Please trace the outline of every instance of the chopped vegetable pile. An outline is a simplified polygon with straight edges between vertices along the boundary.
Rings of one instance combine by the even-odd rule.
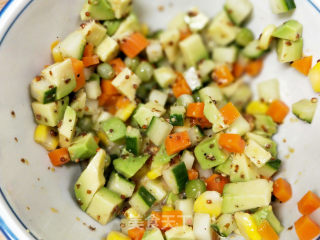
[[[268,25],[258,39],[245,25],[254,8],[249,0],[226,0],[224,8],[211,20],[196,7],[176,16],[165,30],[150,32],[146,24],[141,24],[131,9],[132,0],[87,0],[81,12],[82,25],[61,41],[54,42],[51,48],[54,64],[46,67],[31,83],[32,107],[37,125],[34,136],[35,141],[49,151],[49,157],[53,165],[80,164],[83,170],[74,186],[74,193],[80,208],[100,224],[106,224],[116,217],[121,217],[121,232],[111,231],[106,240],[156,240],[193,239],[206,240],[215,239],[216,235],[227,237],[234,234],[241,235],[248,240],[276,240],[284,228],[274,213],[271,204],[273,195],[278,201],[286,202],[292,198],[291,184],[282,178],[272,180],[273,175],[279,171],[282,162],[278,158],[277,144],[272,138],[291,110],[280,98],[279,81],[275,78],[258,84],[259,99],[255,100],[246,79],[259,75],[263,68],[263,58],[275,43],[279,62],[288,63],[299,72],[309,77],[315,92],[320,92],[320,62],[312,68],[312,56],[303,56],[302,24],[292,19],[279,26]],[[301,240],[311,240],[320,234],[320,199],[314,192],[308,192],[297,205],[303,216],[295,224],[297,234]],[[292,112],[302,120],[311,124],[317,105],[317,98],[301,100],[292,105]],[[276,14],[295,10],[294,0],[270,0],[272,9]]]

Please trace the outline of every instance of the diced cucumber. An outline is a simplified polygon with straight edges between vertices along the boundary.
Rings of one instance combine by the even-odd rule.
[[[189,136],[192,146],[195,146],[196,145],[203,139],[204,135],[201,129],[197,126],[194,126],[190,128],[189,127],[188,132]]]
[[[244,47],[248,45],[248,44],[254,40],[254,35],[252,31],[250,29],[246,28],[242,28],[239,32],[236,37],[236,41],[235,39],[237,45]]]
[[[192,152],[188,151],[189,150],[184,150],[183,155],[182,153],[181,161],[185,163],[187,170],[191,170],[193,166],[195,159],[195,158]]]
[[[228,126],[225,124],[224,119],[221,113],[217,107],[214,101],[215,100],[207,100],[209,99],[205,100],[204,113],[204,114],[209,121],[210,122],[212,123],[212,129],[214,133],[220,132],[221,131],[227,128]]]
[[[170,111],[170,123],[174,126],[183,126],[184,124],[185,113],[186,111],[185,107],[181,106],[171,106]]]
[[[161,68],[157,68],[154,72],[154,77],[157,82],[162,88],[166,88],[170,85],[173,84],[177,77],[175,72],[174,71],[171,67],[159,67]]]
[[[175,201],[175,210],[182,211],[183,215],[183,224],[186,225],[192,225],[193,223],[193,216],[194,200],[189,198],[187,199],[179,199]]]
[[[172,155],[168,155],[166,151],[165,145],[163,144],[160,148],[159,150],[153,158],[153,159],[151,166],[151,170],[161,168],[168,163],[169,163],[172,158],[176,156],[176,154]]]
[[[272,206],[269,206],[261,208],[252,215],[258,226],[259,225],[264,221],[267,220],[272,227],[276,232],[278,234],[279,234],[283,231],[284,227],[282,226],[280,222],[274,214],[272,208]]]
[[[312,123],[314,115],[316,111],[317,107],[317,98],[315,101],[312,99],[303,99],[297,102],[292,105],[292,112],[300,119],[307,122],[308,123]]]
[[[71,161],[77,162],[83,160],[88,159],[91,157],[95,155],[96,151],[98,148],[98,146],[96,142],[92,133],[89,133],[84,136],[80,136],[74,139],[71,145],[68,149],[70,155]]]
[[[135,188],[135,183],[133,182],[131,182],[124,178],[120,175],[114,171],[113,171],[110,176],[107,186],[108,189],[119,194],[127,198],[132,196],[133,193]]]
[[[204,213],[195,213],[194,218],[193,230],[195,235],[196,239],[203,240],[208,239],[212,239],[213,232],[211,226],[210,228],[211,220],[210,214]]]
[[[131,0],[108,0],[114,12],[116,18],[119,19],[123,18],[124,17],[129,13],[132,8],[132,4]]]
[[[192,96],[190,95],[185,94],[181,95],[179,98],[178,96],[177,103],[175,103],[179,106],[182,106],[186,108],[190,103],[194,103],[194,100]]]
[[[267,151],[269,151],[274,158],[278,157],[277,156],[277,143],[271,139],[267,138],[264,137],[250,132],[251,133],[247,133],[246,136],[249,139],[251,139],[255,141],[262,147]]]
[[[236,154],[232,155],[232,160],[230,174],[230,181],[233,182],[244,182],[257,179],[259,176],[257,170],[257,169],[244,154]]]
[[[185,185],[188,180],[188,175],[186,166],[184,162],[180,162],[180,163],[173,166],[163,172],[163,176],[164,180],[168,186],[171,191],[176,194],[180,193],[185,189]]]
[[[50,81],[45,79],[41,77],[37,77],[33,79],[30,86],[31,96],[36,100],[41,103],[46,104],[52,102],[56,100],[56,93],[57,87],[53,85],[52,84]]]
[[[149,97],[149,101],[152,102],[158,103],[163,106],[165,106],[166,103],[168,98],[168,93],[166,93],[166,92],[155,89],[154,89],[150,92]]]
[[[255,116],[254,114],[255,120],[255,129],[258,131],[264,132],[265,135],[270,137],[274,135],[277,131],[278,126],[277,125],[270,116],[267,115],[257,114]]]
[[[227,0],[225,5],[225,9],[228,14],[228,15],[235,24],[240,25],[250,16],[253,9],[253,7],[252,3],[248,0]]]
[[[273,39],[272,36],[273,33],[276,28],[276,26],[272,24],[270,24],[266,27],[265,27],[259,39],[259,46],[262,50],[266,50],[270,47],[272,39]]]
[[[98,100],[95,100],[89,99],[87,97],[86,104],[84,111],[84,114],[90,116],[96,115],[99,110],[99,104]]]
[[[95,54],[99,56],[100,60],[103,62],[107,62],[111,60],[117,56],[119,52],[119,45],[115,40],[108,36],[106,36],[102,41],[95,49]]]
[[[166,205],[174,207],[175,203],[179,198],[179,197],[178,195],[171,192],[169,193],[168,194],[166,201]]]
[[[163,58],[163,50],[161,45],[159,41],[158,40],[154,40],[149,42],[151,43],[147,46],[146,51],[147,56],[149,61],[153,63],[157,62]]]
[[[99,80],[97,81],[87,81],[85,85],[85,90],[88,98],[93,100],[97,100],[98,98],[101,94],[102,93],[100,85],[100,81]]]
[[[177,227],[174,227],[167,231],[165,233],[166,240],[196,240],[195,234],[194,233],[192,227],[186,226],[181,226]]]
[[[146,189],[154,196],[157,202],[159,202],[163,200],[167,194],[167,193],[161,181],[162,180],[148,180],[143,184]]]
[[[142,145],[142,137],[140,132],[139,129],[128,126],[126,132],[126,150],[134,154],[135,155],[139,155],[141,151]]]
[[[209,21],[209,19],[206,15],[201,12],[200,12],[198,8],[197,8],[194,7],[189,10],[184,19],[187,24],[192,32],[197,32],[203,30]]]
[[[250,100],[252,96],[252,92],[250,87],[246,84],[241,84],[243,85],[240,85],[235,93],[231,96],[230,101],[240,110],[242,110],[247,104]]]
[[[246,182],[230,183],[224,186],[223,194],[222,211],[224,213],[232,213],[245,210],[254,209],[254,208],[267,206],[271,203],[272,183],[264,179],[257,179],[259,180],[254,180]]]
[[[278,14],[287,12],[292,10],[296,8],[295,1],[293,0],[270,0],[270,2],[273,13]]]
[[[92,21],[88,23],[87,23],[82,31],[83,31],[83,33],[86,37],[86,41],[89,43],[93,44],[94,46],[98,46],[106,36],[107,30],[104,26],[100,24],[95,22],[96,21]]]
[[[243,54],[247,57],[252,59],[256,59],[262,56],[265,52],[265,50],[261,49],[259,45],[259,40],[254,40],[248,44],[242,51]]]
[[[160,40],[160,42],[169,62],[169,63],[173,63],[175,61],[179,51],[179,47],[178,46],[180,38],[180,33],[178,29],[170,29],[161,33],[159,38]]]
[[[114,160],[113,163],[114,167],[117,172],[121,174],[127,178],[131,178],[132,177],[143,167],[145,163],[149,158],[151,156],[147,155],[140,155],[142,156],[134,157],[130,156],[126,158],[119,158]]]
[[[59,135],[59,145],[62,147],[69,147],[71,143],[73,137],[75,133],[75,128],[77,120],[76,111],[72,108],[68,106],[65,111],[63,121],[62,119],[62,124],[58,127]]]
[[[235,222],[234,218],[232,214],[222,214],[212,226],[213,229],[222,237],[227,237],[237,229],[237,226]]]
[[[186,31],[188,28],[188,26],[185,20],[186,14],[187,13],[180,13],[175,16],[174,17],[174,18],[169,21],[168,26],[167,24],[168,29],[176,29],[180,31]]]
[[[202,82],[203,82],[210,78],[210,74],[212,73],[216,66],[216,65],[212,60],[206,59],[201,61],[200,61],[198,65],[198,71],[201,77]]]
[[[268,162],[262,167],[258,169],[258,174],[266,178],[271,178],[280,168],[281,164],[281,160],[273,160]]]
[[[107,33],[109,36],[113,36],[119,28],[122,22],[122,20],[105,20],[103,24],[106,28],[107,29]]]
[[[145,232],[143,236],[142,240],[164,240],[162,233],[159,228],[152,228],[154,229],[150,229],[146,231]]]
[[[301,38],[296,41],[285,40],[283,39],[279,39],[277,45],[277,52],[279,61],[283,63],[290,62],[300,59],[301,59],[303,52],[303,39]]]
[[[213,59],[215,62],[222,63],[234,63],[237,59],[238,52],[238,48],[235,46],[233,45],[229,47],[215,47],[213,50]]]
[[[102,128],[106,134],[109,140],[114,142],[118,142],[124,139],[126,135],[126,126],[123,121],[122,122],[119,118],[113,117],[101,123]]]
[[[165,109],[160,104],[152,102],[148,102],[150,103],[144,104],[139,106],[136,112],[133,116],[134,119],[136,120],[140,127],[147,128],[149,125],[153,117],[160,117],[165,113]]]
[[[209,85],[209,86],[202,88],[199,92],[200,96],[200,100],[203,102],[205,102],[207,100],[213,100],[217,102],[222,101],[223,99],[223,95],[220,88],[217,86],[213,85]]]
[[[117,30],[112,37],[113,39],[118,40],[122,40],[130,35],[135,32],[140,32],[140,24],[138,19],[136,15],[131,13],[130,15],[123,20]]]
[[[231,173],[231,168],[232,160],[233,160],[230,156],[225,162],[217,166],[215,169],[217,172],[222,173],[226,175],[230,175]]]
[[[63,57],[67,58],[70,57],[78,59],[81,59],[83,54],[84,49],[86,44],[86,37],[82,31],[80,30],[78,30],[70,34],[61,42],[60,46],[60,50],[63,56]]]
[[[272,35],[274,37],[287,40],[296,41],[300,38],[301,38],[302,34],[303,27],[302,24],[295,20],[289,20],[282,25],[275,29]]]
[[[81,19],[82,21],[86,21],[91,19],[96,20],[108,20],[113,19],[115,18],[114,13],[111,7],[109,2],[106,0],[98,0],[94,2],[90,2],[90,0],[86,0],[86,1],[81,11],[80,16],[81,14]]]
[[[84,88],[76,93],[75,97],[71,103],[70,106],[77,112],[77,116],[80,118],[83,117],[84,111],[85,113],[86,101],[86,94],[84,90]]]
[[[260,168],[265,165],[265,163],[269,161],[272,157],[271,153],[267,151],[262,147],[255,141],[251,139],[249,139],[245,148],[244,152],[247,157],[259,168]]]
[[[144,215],[145,215],[147,211],[151,208],[151,206],[155,203],[156,199],[145,187],[141,186],[138,190],[132,197],[129,202],[130,205],[141,214]]]
[[[243,118],[245,117],[240,116],[234,121],[226,131],[227,133],[243,135],[250,131],[250,125],[246,119]]]
[[[173,128],[174,127],[165,120],[163,118],[153,117],[151,121],[147,131],[147,135],[150,139],[155,145],[159,146],[164,142],[166,138],[170,133]]]
[[[262,102],[271,102],[274,100],[280,99],[280,94],[279,83],[278,79],[270,79],[272,80],[264,81],[258,84],[258,91],[259,97]]]

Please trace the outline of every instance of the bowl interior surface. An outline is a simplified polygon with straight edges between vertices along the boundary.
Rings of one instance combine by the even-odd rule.
[[[9,213],[9,208],[3,199],[5,198],[19,218],[36,238],[49,240],[58,239],[100,239],[106,235],[109,230],[119,228],[119,221],[116,220],[106,226],[101,226],[89,217],[78,208],[73,195],[73,186],[80,173],[80,167],[70,165],[62,168],[57,168],[53,171],[45,150],[33,141],[33,134],[35,126],[30,106],[29,85],[34,76],[38,75],[44,65],[52,63],[50,52],[50,44],[57,39],[62,39],[80,24],[79,14],[83,1],[79,0],[32,0],[28,6],[12,26],[0,45],[0,68],[1,76],[0,99],[0,174],[1,202]],[[282,170],[278,176],[285,177],[293,186],[293,197],[287,204],[274,204],[278,214],[286,229],[282,234],[281,239],[297,239],[294,230],[287,230],[299,216],[295,203],[310,189],[320,194],[318,169],[319,165],[320,153],[318,138],[320,131],[320,123],[318,110],[311,125],[296,120],[291,112],[275,137],[278,143],[280,152],[279,158],[283,160]],[[313,55],[315,60],[320,56],[320,48],[316,37],[320,28],[320,13],[307,1],[297,1],[297,9],[292,15],[288,14],[278,16],[273,14],[269,6],[269,1],[252,1],[255,6],[251,22],[248,24],[257,38],[266,25],[272,23],[278,25],[290,18],[296,19],[303,23],[304,51],[306,55]],[[197,6],[211,18],[222,9],[224,0],[181,0],[177,1],[169,0],[134,0],[134,6],[142,22],[148,23],[153,30],[164,28],[172,17],[192,6]],[[298,73],[288,65],[279,63],[273,50],[265,59],[263,71],[252,83],[252,87],[255,92],[257,82],[274,78],[278,78],[280,82],[281,97],[286,103],[291,104],[303,98],[318,97],[312,90],[307,78]],[[26,159],[28,164],[20,162],[22,158]],[[26,5],[29,1],[24,0],[20,3]],[[90,230],[89,225],[97,229],[94,231]],[[163,6],[163,11],[159,11],[159,6]],[[11,111],[15,111],[15,117],[12,116]],[[32,236],[27,234],[32,240]],[[9,27],[8,23],[5,28]]]

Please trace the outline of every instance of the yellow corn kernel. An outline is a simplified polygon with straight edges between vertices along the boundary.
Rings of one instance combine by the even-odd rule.
[[[217,217],[221,214],[222,210],[222,199],[219,193],[214,191],[207,191],[203,193],[196,199],[196,200],[194,204],[194,212],[199,213],[203,213],[210,214],[211,217]]]
[[[60,50],[60,41],[58,40],[56,41],[51,44],[51,48],[52,56],[54,60],[54,62],[62,62],[64,60],[62,54]]]
[[[312,87],[315,92],[320,92],[320,62],[318,63],[311,69],[309,73],[309,77]]]
[[[106,146],[108,146],[109,142],[109,139],[108,139],[106,134],[102,131],[98,131],[97,134],[98,137],[101,142]]]
[[[142,25],[141,23],[141,33],[145,36],[147,36],[149,32],[149,28],[147,24],[143,23]]]
[[[171,206],[168,206],[166,205],[162,207],[162,211],[165,212],[175,211],[173,210],[175,209]]]
[[[125,211],[124,216],[128,219],[142,219],[142,216],[133,208],[129,208],[129,209]]]
[[[155,169],[151,170],[147,173],[147,177],[151,180],[153,180],[161,176],[162,174],[162,170],[160,167],[159,169]]]
[[[123,108],[118,110],[115,115],[115,116],[119,118],[123,121],[129,120],[128,119],[131,115],[135,109],[136,108],[136,104],[134,103],[130,103],[125,107]]]
[[[249,103],[246,109],[246,113],[251,114],[266,114],[266,113],[268,109],[268,105],[265,103],[258,101],[253,101]]]
[[[257,227],[252,216],[250,214],[241,212],[237,212],[234,216],[239,230],[242,236],[247,240],[260,240],[262,239],[257,229]]]
[[[132,240],[129,237],[119,232],[113,231],[109,233],[106,239],[107,240]]]
[[[54,131],[53,132],[55,133],[54,129],[50,127],[43,125],[38,125],[35,130],[34,135],[34,140],[45,148],[49,151],[55,150],[57,147],[59,143],[59,138],[50,132]]]

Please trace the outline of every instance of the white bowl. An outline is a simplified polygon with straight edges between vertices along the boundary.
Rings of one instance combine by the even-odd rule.
[[[43,66],[52,62],[50,55],[50,44],[58,38],[62,38],[79,25],[79,13],[83,0],[11,0],[0,14],[0,133],[0,230],[10,239],[44,239],[48,240],[67,239],[100,239],[106,235],[109,230],[119,228],[117,220],[104,227],[98,224],[79,209],[74,199],[72,188],[81,170],[76,166],[69,166],[55,169],[55,173],[47,169],[51,166],[45,150],[33,142],[34,123],[30,105],[28,86],[33,77],[39,73]],[[285,177],[293,186],[293,198],[286,204],[276,204],[277,212],[286,229],[300,216],[297,210],[296,203],[309,189],[320,193],[319,176],[319,169],[320,150],[319,145],[320,123],[318,110],[311,125],[298,121],[293,121],[294,117],[291,113],[275,138],[279,142],[280,157],[284,162],[280,176]],[[288,14],[279,16],[272,14],[268,1],[252,0],[255,6],[253,19],[249,25],[257,36],[267,24],[272,23],[278,25],[291,17],[303,23],[304,51],[306,55],[313,55],[315,62],[320,55],[319,39],[320,19],[320,11],[316,7],[316,2],[296,0],[297,8],[292,15]],[[210,16],[214,16],[222,7],[224,0],[151,0],[135,0],[135,7],[144,22],[151,24],[153,29],[163,28],[174,15],[192,6],[197,6]],[[318,97],[311,89],[308,79],[285,64],[281,64],[277,61],[275,52],[273,51],[267,56],[262,74],[252,84],[254,90],[257,82],[273,78],[279,78],[281,87],[281,97],[285,102],[290,104],[303,98]],[[280,239],[297,239],[294,229],[284,231]],[[28,159],[29,165],[21,163],[21,158]],[[157,8],[164,5],[164,11],[160,12]],[[88,226],[93,226],[97,230],[91,231]],[[11,116],[11,111],[15,112],[15,117]]]

